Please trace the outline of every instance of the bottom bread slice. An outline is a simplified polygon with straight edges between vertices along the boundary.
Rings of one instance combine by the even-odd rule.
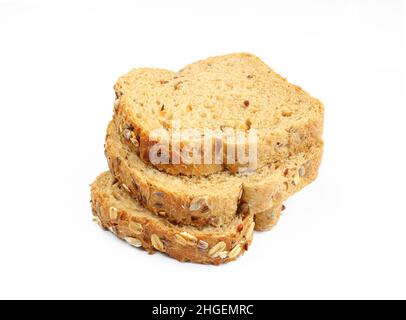
[[[247,250],[252,241],[255,224],[253,216],[248,210],[241,211],[230,224],[220,227],[207,227],[200,229],[190,226],[180,226],[172,223],[152,213],[143,207],[125,191],[121,187],[109,172],[101,174],[91,186],[92,208],[95,221],[103,228],[107,229],[134,247],[142,247],[151,253],[156,251],[160,251],[180,261],[187,261],[206,264],[219,264],[235,260]],[[275,224],[280,214],[282,205],[277,205],[268,214],[274,218]]]

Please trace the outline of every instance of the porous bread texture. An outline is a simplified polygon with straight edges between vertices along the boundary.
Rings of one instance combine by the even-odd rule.
[[[282,213],[285,209],[285,207],[282,203],[269,210],[259,213],[254,216],[255,226],[255,230],[258,231],[269,231],[273,229],[276,225],[277,224]]]
[[[156,216],[140,205],[136,200],[132,199],[126,191],[122,189],[109,171],[101,174],[91,186],[92,209],[95,220],[101,227],[109,230],[117,236],[135,247],[142,247],[151,253],[157,251],[164,253],[180,261],[187,261],[205,264],[219,264],[233,261],[247,250],[252,241],[254,226],[253,214],[247,212],[238,215],[226,226],[215,228],[208,226],[202,229],[192,227],[173,225],[164,218]]]
[[[256,56],[245,53],[239,53],[214,57],[191,64],[178,72],[152,68],[135,69],[120,78],[114,86],[117,98],[115,105],[116,125],[123,130],[130,130],[133,139],[126,139],[128,144],[135,143],[141,159],[149,163],[149,149],[158,141],[150,141],[150,133],[159,128],[165,128],[171,134],[173,121],[177,121],[180,130],[191,129],[203,129],[223,130],[227,128],[237,129],[246,132],[255,129],[258,135],[258,166],[285,159],[294,154],[305,153],[322,139],[324,107],[320,101],[312,97],[298,86],[291,84],[271,69]],[[193,176],[206,175],[226,170],[236,173],[241,166],[237,164],[189,164],[182,162],[178,164],[153,164],[159,169],[175,175],[180,174]],[[223,141],[223,153],[227,150],[226,141]],[[181,141],[182,145],[192,141]]]
[[[265,216],[262,220],[262,215],[276,205],[281,203],[290,196],[312,182],[317,176],[323,150],[323,144],[316,145],[306,154],[302,153],[291,157],[284,161],[275,163],[265,166],[250,174],[232,174],[226,171],[217,173],[204,177],[173,176],[158,170],[146,164],[125,145],[121,143],[115,124],[111,122],[108,127],[106,136],[105,153],[111,172],[124,188],[145,207],[157,215],[164,217],[173,223],[202,227],[209,225],[216,227],[226,225],[234,219],[237,212],[244,208],[256,216],[259,222],[257,228],[261,230],[266,229],[267,225],[260,225],[267,220]]]

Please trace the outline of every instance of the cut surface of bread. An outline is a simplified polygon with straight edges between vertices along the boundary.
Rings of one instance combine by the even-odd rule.
[[[265,166],[250,174],[232,174],[226,171],[202,177],[173,176],[149,166],[145,163],[125,145],[121,143],[116,125],[112,121],[108,127],[106,137],[105,152],[111,172],[125,190],[139,201],[147,209],[159,216],[164,217],[174,224],[189,225],[200,228],[210,225],[214,227],[220,227],[231,222],[239,211],[247,211],[256,216],[258,222],[257,229],[264,230],[271,219],[263,215],[277,204],[281,204],[284,200],[310,183],[317,177],[319,167],[323,151],[322,143],[314,147],[306,154],[302,153],[291,157],[284,161]]]
[[[208,226],[201,229],[191,227],[175,225],[145,209],[123,189],[109,172],[101,174],[91,186],[92,209],[95,221],[103,228],[107,229],[133,246],[143,248],[150,252],[158,251],[166,254],[180,261],[187,261],[208,264],[220,264],[234,260],[245,252],[252,241],[255,222],[251,213],[247,212],[239,214],[228,224],[222,227],[216,228]],[[281,210],[275,209],[273,215],[278,218]]]
[[[150,139],[153,130],[164,128],[172,136],[175,121],[178,129],[182,130],[193,129],[202,131],[208,129],[224,131],[226,127],[248,133],[255,129],[258,137],[257,150],[257,159],[259,167],[272,162],[288,158],[291,154],[306,153],[315,145],[319,144],[322,138],[324,108],[321,102],[276,73],[257,57],[246,52],[214,57],[191,64],[178,72],[152,68],[135,69],[120,78],[115,85],[117,99],[115,103],[115,120],[121,134],[125,136],[128,144],[135,144],[142,161],[150,162],[150,149],[158,142]],[[226,170],[236,172],[244,165],[228,164],[225,153],[222,164],[208,163],[202,164],[188,163],[181,158],[179,164],[153,164],[159,169],[172,174],[182,174],[192,176],[206,175]],[[186,139],[180,139],[180,146],[191,142]],[[222,140],[224,153],[227,149],[227,142]],[[200,150],[203,159],[205,150]],[[168,149],[173,150],[171,142]],[[170,152],[170,161],[174,160]]]

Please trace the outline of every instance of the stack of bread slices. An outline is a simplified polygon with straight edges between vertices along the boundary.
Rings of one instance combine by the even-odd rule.
[[[119,79],[114,87],[116,95],[113,120],[108,124],[105,145],[105,153],[110,171],[101,174],[91,186],[93,216],[96,222],[133,246],[143,248],[149,252],[160,251],[178,260],[209,264],[219,264],[235,260],[245,252],[252,243],[254,231],[270,230],[277,222],[284,208],[283,201],[316,179],[323,152],[322,134],[324,109],[322,103],[276,73],[257,57],[246,53],[240,53],[210,58],[190,64],[178,72],[153,68],[134,69]],[[208,128],[220,133],[230,129],[248,134],[255,131],[256,137],[255,167],[236,161],[229,161],[229,150],[235,150],[240,142],[233,144],[223,136],[213,142],[216,157],[220,153],[221,161],[197,161],[192,157],[187,158],[174,152],[191,142],[184,136],[164,141],[153,134],[162,129],[170,136],[175,132],[175,123],[177,131],[192,129],[201,132]],[[158,155],[166,150],[166,162],[151,158],[158,145]],[[213,160],[212,156],[204,158],[208,148],[199,148],[200,159]],[[204,139],[204,132],[199,136]]]

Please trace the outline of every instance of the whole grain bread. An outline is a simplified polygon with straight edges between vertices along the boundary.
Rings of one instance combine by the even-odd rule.
[[[125,145],[121,143],[115,123],[111,122],[108,127],[106,137],[105,152],[111,172],[125,190],[135,198],[147,209],[159,216],[164,217],[173,223],[201,228],[207,226],[220,227],[228,224],[235,219],[236,212],[247,211],[256,216],[258,230],[269,229],[269,224],[273,219],[269,210],[313,181],[317,176],[323,150],[322,142],[314,146],[306,153],[299,153],[285,160],[267,165],[250,174],[232,174],[226,171],[217,173],[204,177],[173,176],[149,166],[145,163]]]
[[[223,227],[215,228],[209,226],[199,229],[189,226],[183,226],[175,225],[145,209],[123,189],[108,171],[101,174],[91,186],[91,197],[92,209],[95,221],[103,228],[109,230],[117,236],[135,247],[142,247],[151,253],[157,251],[164,253],[180,261],[187,261],[208,264],[219,264],[234,260],[245,252],[251,243],[255,224],[252,213],[246,212],[236,215],[230,223]],[[274,209],[273,216],[278,218],[280,214],[280,207]]]
[[[180,130],[191,129],[210,129],[224,131],[226,127],[248,133],[255,128],[258,136],[257,159],[259,167],[277,161],[283,160],[294,154],[307,154],[312,147],[319,144],[322,138],[324,107],[320,101],[312,97],[299,87],[290,83],[270,68],[256,56],[245,53],[238,53],[214,57],[191,64],[178,72],[160,69],[148,68],[135,69],[120,78],[114,86],[117,98],[115,105],[115,120],[121,135],[129,146],[135,146],[135,150],[143,161],[150,162],[149,151],[159,140],[150,140],[151,132],[159,128],[165,128],[170,135],[174,129],[172,121],[176,119]],[[224,164],[198,164],[181,160],[179,164],[154,164],[157,168],[174,175],[181,174],[192,176],[206,175],[226,170],[236,173],[243,165],[226,163],[227,140],[222,139]],[[192,141],[180,139],[180,146],[186,145]],[[173,150],[172,142],[169,142],[169,152]],[[205,156],[202,148],[201,159]],[[172,163],[172,153],[169,153],[170,159]]]

